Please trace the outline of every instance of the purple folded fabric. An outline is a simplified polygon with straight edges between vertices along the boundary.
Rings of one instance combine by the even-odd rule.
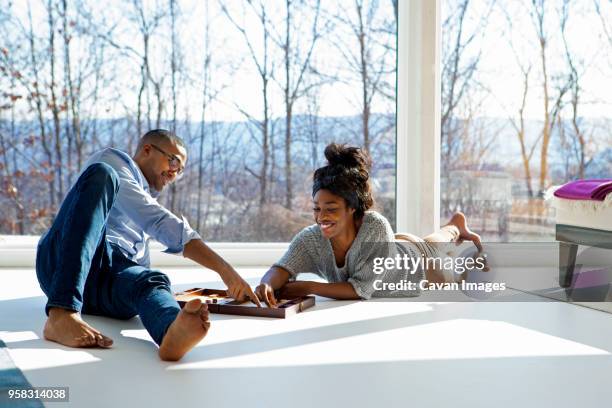
[[[612,193],[612,179],[591,179],[589,180],[579,180],[568,183],[564,185],[555,191],[554,195],[561,198],[577,200],[594,200],[603,201],[608,193]]]

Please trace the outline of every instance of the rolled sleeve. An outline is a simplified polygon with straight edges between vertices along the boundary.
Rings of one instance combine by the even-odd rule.
[[[194,239],[201,239],[201,236],[194,230],[190,226],[188,222],[185,217],[182,217],[183,229],[181,235],[180,247],[174,248],[168,247],[164,252],[177,255],[182,255],[185,245],[189,242]]]
[[[358,296],[363,300],[367,300],[371,298],[372,296],[373,291],[371,291],[366,287],[364,286],[364,282],[361,281],[354,278],[349,278],[348,281],[352,286]]]
[[[306,227],[292,239],[288,249],[280,260],[272,265],[274,266],[282,268],[289,272],[291,281],[295,280],[298,274],[310,272],[319,274],[316,265],[309,253],[309,248],[312,244],[309,245],[308,240],[312,241],[311,233]]]
[[[356,293],[364,300],[370,299],[376,290],[374,286],[375,281],[380,280],[385,281],[389,272],[387,271],[381,274],[376,274],[373,269],[374,259],[380,257],[385,258],[390,257],[394,257],[395,253],[395,245],[391,242],[385,242],[386,236],[380,236],[381,242],[370,242],[364,243],[361,247],[362,255],[353,272],[347,280],[353,287]]]
[[[347,280],[353,287],[358,296],[364,300],[370,299],[375,290],[374,285],[375,280],[381,279],[380,275],[374,274],[373,270],[365,265],[363,265]]]

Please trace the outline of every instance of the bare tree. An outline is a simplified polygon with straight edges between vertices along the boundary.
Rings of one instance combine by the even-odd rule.
[[[241,35],[246,44],[250,58],[256,68],[258,74],[261,81],[263,117],[260,121],[256,119],[239,106],[236,107],[248,118],[251,123],[255,123],[262,137],[255,139],[261,148],[262,152],[261,166],[258,174],[247,168],[247,170],[257,178],[260,184],[259,205],[261,211],[268,201],[267,191],[268,189],[268,171],[270,163],[270,128],[271,124],[270,105],[270,91],[269,86],[274,70],[274,65],[270,48],[271,38],[270,34],[271,30],[267,9],[264,1],[248,1],[248,8],[256,17],[261,28],[262,36],[261,40],[263,45],[260,53],[256,50],[247,31],[245,23],[238,22],[224,3],[220,3],[221,8],[226,17]]]
[[[162,9],[156,8],[150,17],[147,17],[144,5],[141,0],[132,0],[133,14],[130,19],[136,22],[142,42],[142,53],[135,51],[132,47],[127,48],[140,59],[140,68],[141,80],[137,100],[137,115],[136,124],[138,137],[143,134],[142,111],[143,98],[146,98],[146,110],[147,128],[151,129],[151,114],[152,110],[150,97],[149,82],[153,86],[155,95],[157,99],[157,116],[156,127],[159,127],[163,108],[163,102],[161,92],[163,78],[157,79],[153,78],[151,70],[150,52],[151,40],[156,29],[160,26],[161,22],[166,16],[166,11]]]
[[[209,0],[205,0],[205,5],[203,45],[203,57],[202,76],[203,80],[202,89],[202,102],[200,124],[199,147],[198,179],[197,190],[197,207],[196,222],[197,230],[201,231],[203,225],[206,221],[206,218],[202,219],[203,214],[202,203],[204,169],[204,148],[206,140],[206,115],[208,106],[211,101],[211,68],[212,54],[210,44],[210,30],[211,22]],[[212,164],[211,185],[214,185],[214,164],[215,155],[211,156]],[[209,194],[209,200],[212,194],[212,190]]]
[[[517,109],[512,108],[512,112],[508,116],[511,124],[517,136],[521,153],[521,161],[523,169],[523,175],[525,182],[526,191],[529,198],[534,198],[532,182],[531,161],[535,151],[541,139],[539,138],[529,146],[528,138],[526,132],[526,109],[530,86],[530,78],[532,75],[533,64],[529,61],[523,61],[512,39],[512,35],[508,35],[508,45],[512,52],[517,65],[521,73],[522,83],[521,82],[522,90],[520,103]],[[507,9],[502,9],[511,34],[514,29],[514,19]]]
[[[569,87],[569,83],[562,83],[555,92],[551,83],[550,75],[548,69],[547,46],[548,48],[549,35],[546,28],[546,17],[547,11],[544,0],[532,0],[532,5],[530,13],[536,31],[539,48],[540,64],[542,76],[542,81],[541,85],[543,94],[543,125],[541,133],[540,167],[539,182],[539,195],[542,195],[547,186],[548,180],[548,154],[552,133],[557,117],[561,111],[564,97]]]
[[[55,168],[57,172],[58,188],[58,202],[63,199],[64,191],[63,156],[61,138],[61,131],[60,112],[65,110],[65,106],[60,106],[58,97],[56,93],[57,80],[56,79],[56,58],[55,35],[56,23],[54,10],[55,6],[52,0],[48,0],[47,5],[48,21],[49,31],[48,44],[50,68],[50,79],[49,90],[51,95],[50,108],[52,113],[53,123],[53,129],[55,141],[55,155],[56,159]]]
[[[35,37],[30,2],[28,2],[28,19],[29,25],[27,34],[29,46],[31,67],[33,75],[33,88],[29,92],[35,108],[39,129],[41,144],[45,154],[49,168],[53,167],[53,153],[51,149],[51,145],[52,141],[48,139],[44,115],[45,107],[47,103],[42,91],[41,78],[37,56],[37,51],[35,41]],[[50,177],[49,184],[49,204],[53,209],[56,205],[57,200],[56,191],[56,181],[55,177]]]
[[[603,0],[604,5],[601,4],[601,0],[593,0],[595,7],[595,11],[600,20],[603,32],[611,46],[612,44],[612,27],[610,26],[611,22],[610,15],[610,9],[611,9],[609,0]],[[603,10],[608,6],[608,10]]]
[[[100,37],[96,31],[98,26],[106,28],[109,24],[104,16],[100,17],[94,15],[85,2],[80,5],[78,12],[81,18],[81,23],[78,28],[82,36],[89,36],[90,40],[87,49],[90,56],[87,60],[90,66],[88,74],[80,74],[93,78],[91,86],[88,90],[82,89],[84,80],[80,80],[79,90],[85,94],[83,98],[92,101],[85,107],[80,101],[78,105],[81,110],[80,115],[87,119],[84,121],[80,121],[81,145],[80,149],[83,150],[90,145],[92,150],[100,149],[103,142],[100,138],[99,126],[104,103],[99,97],[111,94],[107,89],[112,82],[111,77],[107,72],[111,72],[116,75],[113,70],[107,70],[106,58],[111,55],[107,48],[107,43]]]
[[[311,61],[316,44],[321,36],[319,24],[320,6],[320,0],[316,0],[311,9],[309,5],[302,4],[302,8],[307,5],[306,12],[296,16],[293,14],[300,11],[292,0],[285,0],[285,34],[284,39],[277,41],[283,51],[284,77],[279,81],[283,92],[285,109],[285,138],[284,142],[285,152],[285,180],[286,184],[285,201],[285,207],[291,211],[294,194],[293,189],[292,164],[292,129],[293,111],[297,100],[304,96],[309,90],[304,86],[304,80],[308,70],[312,68]],[[312,18],[312,25],[308,31],[309,35],[305,45],[301,40],[305,35],[299,30],[301,27],[300,22],[307,21]],[[314,12],[314,16],[304,15]]]
[[[586,150],[588,137],[582,123],[579,113],[579,108],[581,104],[582,91],[581,80],[584,74],[585,67],[579,67],[580,63],[577,57],[570,49],[567,37],[567,26],[570,13],[570,1],[564,0],[562,5],[560,14],[561,18],[561,32],[565,53],[566,60],[569,70],[569,90],[571,113],[572,111],[571,122],[572,136],[575,153],[578,163],[578,177],[582,179],[585,177],[585,170],[589,163],[586,158]],[[562,128],[563,123],[560,120]]]
[[[310,145],[310,159],[311,157],[310,165],[311,169],[316,169],[319,161],[319,156],[320,154],[318,150],[321,137],[320,136],[319,121],[320,111],[319,96],[316,92],[316,88],[315,88],[308,92],[307,101],[307,108],[306,131],[307,139]]]
[[[4,129],[0,129],[0,150],[4,172],[3,182],[1,186],[3,191],[13,203],[16,217],[17,231],[13,230],[12,233],[16,232],[22,236],[25,232],[24,206],[21,201],[21,192],[17,182],[18,170],[17,163],[14,156],[14,160],[10,160],[9,153],[12,149],[14,155],[15,154],[14,146],[10,146],[11,142],[17,141],[17,137],[15,123],[15,112],[16,108],[14,102],[9,105],[10,114],[9,123],[8,141]],[[13,98],[16,94],[15,83],[16,72],[13,72],[10,82],[10,94],[9,98]]]
[[[179,46],[177,38],[176,26],[177,14],[177,9],[176,0],[169,0],[171,39],[171,54],[170,58],[171,78],[172,110],[172,120],[171,128],[172,132],[176,133],[177,123],[177,107],[178,103],[177,94],[177,81],[179,61]],[[170,187],[170,209],[172,212],[176,212],[176,197],[177,191],[176,184],[173,183]]]
[[[62,22],[62,36],[64,44],[64,69],[65,83],[64,88],[66,112],[66,120],[69,124],[66,128],[66,136],[68,140],[68,168],[72,171],[72,154],[71,150],[72,142],[74,142],[77,158],[77,169],[81,169],[83,162],[83,148],[84,142],[82,137],[79,99],[82,83],[82,79],[80,76],[74,80],[72,70],[70,41],[73,38],[68,28],[76,26],[76,21],[69,21],[69,17],[68,4],[66,0],[62,0],[61,16]],[[71,180],[71,174],[68,179]]]
[[[527,97],[529,89],[529,78],[531,69],[531,65],[527,69],[521,68],[523,76],[523,89],[520,107],[518,110],[518,121],[513,119],[512,118],[511,122],[515,130],[519,141],[521,152],[521,157],[523,165],[526,188],[530,198],[534,196],[532,184],[531,165],[531,160],[539,141],[539,138],[530,148],[527,146],[525,122],[525,112]]]
[[[9,217],[10,209],[6,214],[12,225],[16,225],[21,233],[32,226],[25,223],[26,217],[25,208],[29,208],[32,214],[46,215],[53,206],[57,197],[54,189],[55,174],[52,169],[54,161],[54,153],[49,146],[46,130],[44,115],[48,102],[40,90],[42,86],[39,80],[39,63],[30,11],[28,8],[27,27],[19,20],[10,18],[11,7],[0,13],[0,36],[3,40],[0,49],[0,83],[5,79],[9,84],[2,84],[4,91],[1,95],[6,101],[0,101],[0,115],[4,109],[10,112],[8,121],[0,121],[1,141],[0,146],[0,195],[4,194],[14,206],[16,214]],[[17,116],[23,109],[34,114],[35,120],[31,122],[22,121]],[[41,140],[46,161],[38,157],[36,140]],[[28,191],[31,186],[35,186],[35,192]],[[8,122],[8,130],[1,129]],[[29,171],[29,177],[25,178],[25,171]],[[45,193],[49,194],[48,199],[43,198]],[[29,47],[21,47],[24,42]],[[28,106],[19,106],[25,102]],[[43,185],[37,186],[41,181]]]
[[[482,49],[478,43],[479,37],[485,29],[493,8],[493,2],[488,3],[486,10],[479,18],[477,23],[468,31],[466,27],[466,19],[470,9],[470,0],[461,0],[454,9],[451,9],[442,25],[443,35],[443,47],[441,93],[441,159],[442,173],[446,174],[456,166],[463,144],[463,134],[470,125],[467,121],[461,120],[461,106],[469,103],[474,93],[485,91],[477,79],[478,68],[482,54]]]
[[[382,94],[383,84],[388,76],[395,73],[395,64],[390,59],[396,56],[391,54],[393,48],[383,45],[396,40],[395,36],[381,35],[384,31],[376,24],[382,24],[378,21],[380,10],[379,1],[375,0],[368,1],[360,0],[354,0],[352,10],[346,13],[343,8],[341,13],[336,13],[334,19],[344,28],[348,30],[348,36],[342,35],[334,39],[337,48],[344,58],[351,71],[357,78],[359,93],[359,107],[361,119],[361,135],[364,149],[369,152],[372,139],[371,128],[371,119],[373,99],[378,94]]]

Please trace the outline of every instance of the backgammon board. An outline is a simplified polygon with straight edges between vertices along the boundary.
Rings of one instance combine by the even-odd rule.
[[[285,318],[300,312],[315,305],[315,297],[311,296],[305,296],[293,299],[289,299],[277,300],[277,307],[267,307],[262,301],[262,307],[258,307],[250,301],[242,302],[234,300],[227,295],[227,291],[223,290],[199,288],[193,288],[181,292],[175,293],[175,297],[181,307],[187,302],[193,299],[198,298],[208,305],[208,309],[210,313],[250,316],[280,318]]]

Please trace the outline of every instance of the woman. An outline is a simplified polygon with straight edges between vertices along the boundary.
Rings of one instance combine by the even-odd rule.
[[[437,232],[422,239],[410,234],[394,234],[387,219],[377,212],[370,210],[374,203],[369,178],[371,163],[367,154],[359,148],[332,143],[325,148],[325,156],[329,164],[316,170],[313,177],[313,209],[315,224],[305,228],[295,236],[284,256],[267,271],[256,290],[256,295],[269,306],[276,306],[275,291],[280,289],[281,298],[291,298],[311,294],[337,299],[368,299],[372,296],[382,295],[375,289],[374,281],[382,277],[373,272],[372,261],[377,257],[395,257],[395,251],[412,256],[419,252],[429,257],[437,256],[437,243],[470,240],[481,250],[480,237],[467,228],[465,216],[461,213],[456,213],[449,222]],[[446,281],[442,271],[432,267],[416,274],[416,280],[426,279],[432,282]],[[316,273],[329,282],[294,281],[298,274],[304,272]],[[386,274],[383,278],[387,282],[411,277],[404,270]],[[386,295],[418,296],[418,291],[402,291]],[[394,245],[395,241],[407,241],[410,245]]]

